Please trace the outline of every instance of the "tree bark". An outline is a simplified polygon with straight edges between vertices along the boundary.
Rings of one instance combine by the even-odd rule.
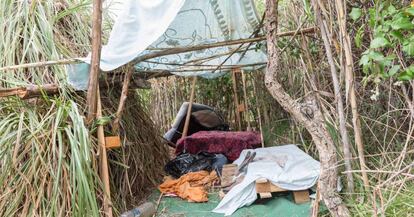
[[[265,77],[265,84],[271,94],[287,112],[289,112],[296,121],[304,125],[307,130],[310,134],[318,150],[321,164],[321,169],[319,183],[321,197],[332,215],[340,217],[349,215],[348,209],[344,206],[340,197],[336,191],[337,179],[337,158],[334,143],[325,126],[324,122],[324,118],[314,98],[304,103],[298,103],[292,98],[286,92],[276,78],[279,65],[279,54],[278,47],[276,42],[277,38],[278,12],[277,8],[278,4],[278,0],[266,0],[266,14],[265,31],[267,34],[268,62],[267,71]]]
[[[0,98],[2,97],[17,96],[22,99],[27,99],[42,96],[42,94],[51,95],[58,94],[59,92],[59,86],[56,84],[46,84],[44,85],[28,85],[25,87],[21,87],[13,88],[1,89],[0,87]]]

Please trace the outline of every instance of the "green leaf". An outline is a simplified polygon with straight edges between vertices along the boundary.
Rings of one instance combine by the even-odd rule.
[[[369,54],[369,57],[373,60],[379,62],[384,61],[385,58],[383,54],[379,52],[375,51],[371,51]]]
[[[405,12],[406,14],[410,16],[414,16],[414,7],[411,7],[405,10]]]
[[[369,55],[363,55],[360,60],[359,62],[361,66],[362,65],[364,66],[368,64],[369,64],[369,59],[370,61]]]
[[[396,19],[392,22],[392,28],[396,30],[401,30],[399,29],[405,30],[409,30],[414,29],[414,25],[408,17],[400,17]]]
[[[388,14],[392,14],[391,15],[396,13],[398,10],[392,5],[390,5],[387,10]]]
[[[404,40],[404,36],[400,31],[396,30],[392,31],[389,33],[395,38],[401,41]]]
[[[414,56],[414,41],[409,41],[403,44],[405,45],[403,45],[402,49],[406,54],[410,56]]]
[[[377,48],[385,47],[389,45],[390,44],[388,40],[386,38],[382,37],[379,37],[375,38],[375,39],[371,41],[371,43],[370,47],[374,49]]]
[[[103,116],[105,117],[102,117],[96,120],[96,125],[103,125],[103,126],[108,124],[109,122],[110,124],[111,118],[107,116]]]
[[[393,65],[395,66],[391,67],[385,75],[386,78],[392,77],[394,75],[400,70],[401,66],[399,65]]]
[[[355,36],[355,45],[358,47],[356,48],[361,48],[362,44],[362,42],[364,34],[364,25],[360,27],[357,32]]]
[[[362,14],[362,10],[359,8],[352,8],[351,14],[350,12],[349,14],[350,18],[354,20],[354,21],[358,20],[361,16]]]
[[[414,77],[414,65],[411,65],[407,70],[400,74],[398,78],[399,80],[406,81],[412,80]]]

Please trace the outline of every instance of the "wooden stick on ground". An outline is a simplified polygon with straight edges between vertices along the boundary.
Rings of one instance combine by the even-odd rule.
[[[155,217],[157,214],[158,209],[161,201],[164,195],[164,193],[161,193],[159,197],[155,206],[155,212],[152,217]]]
[[[189,124],[191,116],[192,105],[194,101],[195,89],[195,85],[197,80],[197,76],[194,76],[193,78],[190,99],[187,109],[186,119],[185,120],[185,124],[183,129],[182,138],[186,137],[188,133]]]
[[[113,215],[112,210],[112,206],[110,192],[109,173],[107,156],[105,140],[104,131],[103,125],[99,125],[97,129],[98,142],[100,161],[100,177],[104,185],[104,195],[103,200],[104,212],[107,217],[112,217]],[[102,118],[102,109],[100,95],[99,91],[99,87],[98,85],[97,94],[97,107],[96,118],[98,119]]]

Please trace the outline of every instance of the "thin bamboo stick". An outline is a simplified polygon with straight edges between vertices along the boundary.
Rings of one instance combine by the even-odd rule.
[[[260,107],[260,103],[258,103],[258,97],[256,85],[256,81],[254,80],[252,81],[253,87],[254,95],[256,99],[256,107],[258,115],[259,123],[259,127],[261,139],[261,144],[263,149],[265,147],[264,140],[262,125],[262,121]]]
[[[236,73],[240,71],[240,69],[239,68],[236,68],[232,69],[232,77],[233,89],[234,93],[233,95],[235,107],[235,113],[236,121],[238,128],[239,132],[242,128],[241,123],[241,118],[240,113],[238,108],[239,106],[238,94],[237,90],[237,86]]]
[[[103,204],[105,216],[109,217],[113,216],[110,190],[109,175],[108,163],[104,132],[104,129],[102,125],[99,125],[97,129],[98,145],[98,146],[100,150],[99,157],[100,155],[100,177],[104,185],[104,189]],[[97,107],[96,118],[98,119],[102,118],[102,108],[100,95],[99,91],[99,87],[98,85],[97,94]]]
[[[187,112],[186,116],[185,123],[182,135],[182,138],[186,137],[188,133],[189,124],[191,116],[192,105],[194,101],[195,89],[195,85],[197,80],[197,76],[195,76],[194,78],[193,76],[192,87],[190,96],[190,100],[188,105]]]
[[[340,29],[345,57],[345,62],[344,67],[345,71],[346,93],[346,98],[348,98],[348,91],[349,93],[349,99],[351,107],[352,115],[352,121],[356,146],[357,146],[359,158],[360,160],[361,170],[365,170],[368,169],[365,162],[364,147],[362,139],[362,134],[358,109],[358,107],[355,90],[353,63],[352,50],[351,41],[346,26],[346,11],[344,3],[346,3],[341,0],[337,0],[336,3],[338,14],[338,21]],[[363,171],[362,173],[364,185],[368,191],[369,182],[367,173]]]
[[[344,109],[343,99],[340,86],[338,75],[330,43],[328,37],[328,30],[325,25],[326,20],[321,13],[320,8],[315,6],[316,19],[319,24],[320,29],[322,38],[324,44],[326,55],[330,69],[335,96],[336,106],[337,111],[339,118],[339,129],[343,146],[344,158],[346,170],[352,170],[351,163],[350,159],[352,158],[348,133],[346,126],[346,121]],[[349,191],[352,192],[354,187],[352,174],[347,174],[348,188]],[[367,180],[364,176],[364,184],[368,186]],[[318,0],[319,6],[324,4]]]
[[[69,59],[65,59],[48,61],[31,63],[21,64],[19,65],[7,66],[0,68],[0,71],[7,71],[19,69],[28,68],[41,67],[59,65],[63,65],[76,63],[81,61],[75,58],[71,58]]]

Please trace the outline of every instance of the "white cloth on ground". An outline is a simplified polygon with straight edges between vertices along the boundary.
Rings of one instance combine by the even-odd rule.
[[[252,151],[257,152],[253,162],[249,164],[246,172],[245,177],[241,183],[235,186],[230,190],[219,204],[212,212],[221,213],[226,215],[230,215],[236,211],[240,207],[251,205],[257,198],[257,193],[255,187],[255,180],[262,178],[266,178],[274,184],[284,189],[294,191],[307,189],[316,184],[320,171],[320,163],[301,150],[295,145],[286,145],[282,146],[244,150],[243,151],[240,156],[234,163],[240,165],[244,159],[248,151]]]

